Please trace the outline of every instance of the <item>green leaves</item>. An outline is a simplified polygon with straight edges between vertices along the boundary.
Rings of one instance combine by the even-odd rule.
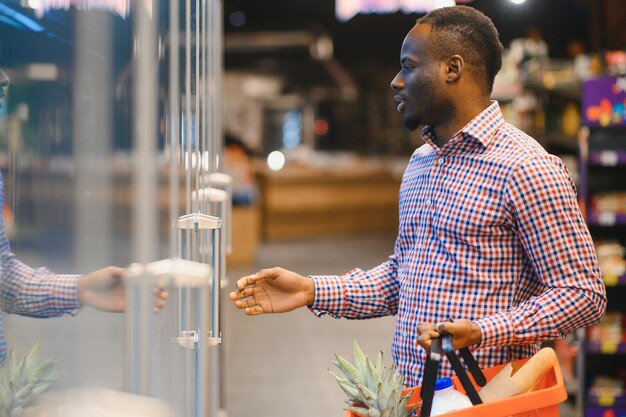
[[[379,352],[375,364],[364,354],[355,340],[353,346],[353,363],[336,354],[336,361],[331,361],[343,374],[339,374],[329,370],[330,375],[337,381],[341,389],[345,392],[349,399],[348,404],[351,405],[347,409],[358,415],[365,417],[407,417],[412,415],[416,407],[406,408],[412,392],[403,396],[402,392],[404,388],[402,375],[398,374],[393,365],[389,368],[384,368],[383,353]]]
[[[28,354],[18,360],[15,352],[11,351],[9,359],[0,370],[0,417],[17,417],[21,415],[24,409],[30,405],[46,391],[58,377],[59,373],[52,357],[40,357],[39,345],[37,342]]]

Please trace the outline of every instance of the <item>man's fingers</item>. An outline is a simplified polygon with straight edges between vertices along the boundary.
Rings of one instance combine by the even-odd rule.
[[[436,329],[435,325],[431,323],[423,323],[418,325],[417,329],[419,337],[417,339],[417,343],[421,346],[428,351],[430,351],[431,344],[431,340],[440,336]]]
[[[252,285],[256,282],[260,280],[266,278],[262,275],[262,271],[261,271],[251,275],[243,277],[238,280],[237,281],[236,285],[239,290],[243,289],[248,286]]]
[[[264,311],[263,309],[259,304],[255,305],[245,308],[244,311],[246,315],[259,315],[264,313]]]
[[[463,333],[468,331],[470,322],[463,319],[461,319],[454,322],[447,321],[439,323],[436,326],[437,331],[455,336],[455,335],[459,335]]]
[[[154,289],[154,295],[161,300],[167,300],[170,294],[161,287],[159,287]]]
[[[449,334],[453,334],[454,330],[454,326],[453,323],[447,322],[442,322],[437,325],[436,329],[441,333]]]
[[[432,340],[432,339],[440,337],[440,335],[437,331],[430,329],[431,330],[426,330],[421,333],[420,334],[417,340],[417,343],[421,346],[428,351],[430,351]]]
[[[242,298],[252,297],[254,294],[254,288],[252,287],[243,287],[245,288],[235,291],[234,291],[229,294],[229,298],[234,301],[244,299]]]
[[[235,301],[235,305],[240,309],[244,309],[258,304],[254,298],[247,298],[245,299]]]
[[[435,331],[436,329],[434,324],[430,323],[424,323],[419,325],[418,324],[417,330],[419,335],[420,335],[425,332],[430,331]]]
[[[264,280],[271,280],[277,278],[284,270],[278,267],[263,269],[251,275],[243,277],[238,280],[236,284],[238,289],[242,289],[247,286],[254,285],[257,281]]]
[[[430,330],[420,334],[420,335],[418,339],[419,340],[429,341],[436,338],[438,338],[442,335],[440,333],[434,330]]]

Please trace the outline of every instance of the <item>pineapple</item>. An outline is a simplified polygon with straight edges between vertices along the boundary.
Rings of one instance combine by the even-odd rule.
[[[393,363],[390,368],[385,368],[383,362],[383,353],[379,352],[375,366],[368,357],[367,358],[355,340],[353,346],[353,363],[338,355],[332,363],[343,372],[343,376],[329,370],[330,375],[337,381],[340,387],[349,397],[347,410],[363,417],[409,417],[415,412],[415,407],[407,408],[407,404],[411,396],[412,391],[402,396],[403,386],[403,376],[396,371]]]
[[[58,376],[58,371],[51,356],[40,358],[39,353],[39,345],[37,342],[29,353],[18,361],[15,352],[11,350],[10,359],[0,370],[0,417],[17,417],[21,415],[27,407],[40,397],[43,392],[49,388]]]

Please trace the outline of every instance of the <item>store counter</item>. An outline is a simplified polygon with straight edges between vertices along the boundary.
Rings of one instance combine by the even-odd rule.
[[[400,178],[392,173],[387,167],[377,164],[373,166],[363,163],[340,168],[298,166],[286,168],[277,172],[265,169],[257,173],[262,196],[261,200],[262,214],[262,235],[264,239],[271,239],[380,231],[381,232],[397,232],[398,216],[398,197]]]

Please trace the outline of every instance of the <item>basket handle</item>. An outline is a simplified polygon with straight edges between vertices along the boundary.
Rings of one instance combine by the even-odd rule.
[[[439,364],[441,357],[441,338],[436,338],[431,341],[431,350],[427,357],[420,395],[422,399],[420,417],[429,417],[431,410]]]
[[[440,338],[432,339],[430,352],[427,357],[421,391],[422,403],[420,413],[420,417],[430,417],[436,379],[442,350],[450,362],[472,404],[476,405],[483,403],[476,390],[471,382],[452,345],[452,336],[448,334],[444,334]],[[486,379],[480,368],[468,348],[466,347],[459,350],[474,379],[479,386],[484,386],[486,383]]]
[[[446,355],[466,392],[467,396],[474,405],[481,404],[482,402],[476,390],[470,380],[465,369],[461,363],[452,345],[452,335],[443,335],[442,340],[443,350]],[[483,379],[485,378],[475,362],[468,348],[466,346],[467,354],[471,356],[475,366],[473,371],[478,370]]]
[[[469,349],[469,347],[465,347],[459,350],[464,362],[474,379],[474,380],[478,386],[483,387],[487,384],[487,380],[485,376],[479,366],[476,360]]]

